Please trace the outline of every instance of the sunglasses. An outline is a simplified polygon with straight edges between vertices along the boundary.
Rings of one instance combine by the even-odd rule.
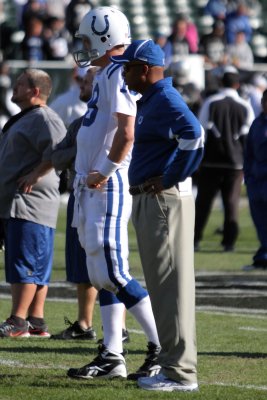
[[[123,65],[123,69],[125,73],[129,72],[132,67],[141,66],[141,65],[143,66],[148,64],[142,63],[135,63],[133,64],[127,63]]]

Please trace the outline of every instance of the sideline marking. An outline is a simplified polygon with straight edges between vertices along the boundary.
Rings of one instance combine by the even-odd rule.
[[[263,385],[263,386],[250,385],[234,384],[229,383],[217,382],[209,383],[211,382],[200,381],[200,384],[202,384],[210,386],[218,386],[231,387],[243,389],[249,389],[258,390],[267,391],[267,386]],[[200,389],[201,391],[201,388]]]
[[[0,361],[0,365],[5,366],[12,367],[16,367],[30,369],[37,369],[35,368],[42,369],[51,369],[56,370],[54,369],[66,370],[69,368],[68,367],[61,365],[56,365],[58,366],[53,365],[52,367],[50,366],[37,364],[31,365],[27,364],[27,365],[17,361],[11,360],[5,360],[1,359]],[[235,384],[220,382],[212,382],[200,381],[199,383],[201,386],[201,384],[209,386],[216,386],[231,387],[248,390],[256,390],[267,391],[267,386],[263,385],[261,386],[253,385],[247,384],[249,385]],[[200,391],[201,391],[201,387],[200,386]]]
[[[242,330],[248,331],[259,332],[267,332],[267,329],[263,328],[257,328],[248,326],[246,327],[240,327],[237,329]]]

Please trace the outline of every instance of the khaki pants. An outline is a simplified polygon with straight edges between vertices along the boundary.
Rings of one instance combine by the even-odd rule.
[[[162,350],[160,361],[164,374],[171,379],[188,384],[197,382],[196,369],[197,357],[195,327],[195,290],[194,267],[194,254],[193,245],[195,212],[194,199],[192,194],[181,196],[177,188],[173,187],[154,197],[146,193],[133,196],[133,204],[132,219],[136,231],[141,260],[147,287],[151,300]]]

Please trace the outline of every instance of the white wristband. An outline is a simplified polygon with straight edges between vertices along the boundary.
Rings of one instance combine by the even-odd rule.
[[[100,174],[108,178],[109,177],[117,170],[120,165],[121,164],[116,163],[112,161],[108,158],[106,158],[102,163],[98,170]]]

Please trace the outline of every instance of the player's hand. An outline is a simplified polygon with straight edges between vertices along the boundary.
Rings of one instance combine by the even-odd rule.
[[[88,188],[101,190],[102,188],[106,183],[108,179],[108,178],[104,176],[97,171],[92,171],[94,172],[90,172],[87,177],[86,183],[88,187]]]

